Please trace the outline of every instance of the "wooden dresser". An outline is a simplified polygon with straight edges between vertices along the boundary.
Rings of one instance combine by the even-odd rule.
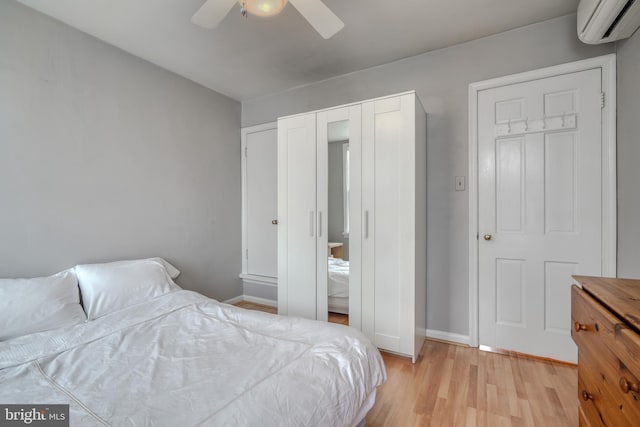
[[[599,277],[573,276],[582,287],[574,285],[572,289],[572,337],[578,347],[578,394],[580,401],[579,414],[580,426],[640,426],[640,280],[603,278]]]

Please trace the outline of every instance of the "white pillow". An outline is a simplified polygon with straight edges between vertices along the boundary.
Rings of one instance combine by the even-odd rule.
[[[140,303],[152,298],[180,289],[172,280],[163,263],[153,259],[146,260],[120,261],[111,263],[79,265],[75,267],[82,296],[82,300],[88,319],[92,320],[112,312],[134,304]]]
[[[48,277],[25,279],[0,279],[0,341],[20,336],[74,325],[86,321],[86,317],[80,304],[77,278],[72,271],[67,270]]]
[[[149,258],[148,260],[160,262],[165,268],[171,279],[175,279],[179,276],[181,272],[174,266],[167,261],[162,258],[158,257],[153,257],[155,258]]]

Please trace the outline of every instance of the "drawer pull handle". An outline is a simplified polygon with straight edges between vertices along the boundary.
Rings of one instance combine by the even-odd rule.
[[[582,390],[581,395],[583,400],[586,401],[593,400],[593,396],[585,390]]]
[[[575,322],[574,326],[576,332],[584,331],[588,331],[589,330],[589,326],[585,324],[583,324],[579,322]]]
[[[620,377],[619,381],[619,385],[621,389],[624,393],[629,393],[627,392],[632,391],[636,393],[640,393],[640,386],[636,383],[629,382],[625,377]]]

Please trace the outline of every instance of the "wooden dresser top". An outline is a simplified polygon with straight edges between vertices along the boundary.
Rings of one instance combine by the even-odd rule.
[[[573,278],[580,283],[585,290],[628,324],[633,329],[640,334],[640,280],[611,278],[573,275]]]

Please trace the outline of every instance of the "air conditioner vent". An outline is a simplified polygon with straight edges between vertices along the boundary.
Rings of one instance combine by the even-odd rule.
[[[636,0],[581,0],[578,9],[578,37],[584,42],[590,44],[596,44],[610,42],[629,37],[637,30],[640,25],[640,1]]]
[[[618,25],[625,15],[636,1],[637,0],[628,0],[627,2],[621,11],[616,17],[611,25],[607,30],[602,38],[606,38],[610,37],[613,31]]]

